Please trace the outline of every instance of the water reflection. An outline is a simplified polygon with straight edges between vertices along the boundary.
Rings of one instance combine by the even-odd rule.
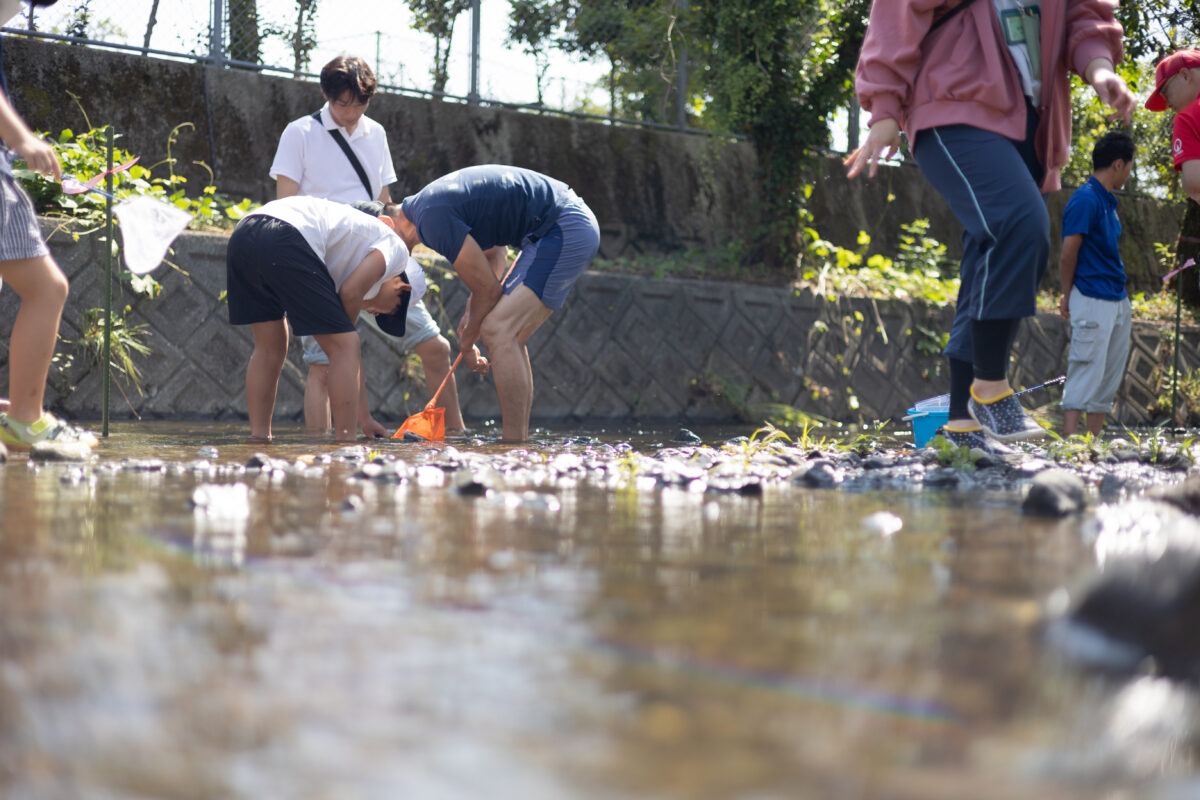
[[[1120,684],[1082,676],[1043,654],[1031,632],[1043,597],[1076,579],[1093,558],[1078,521],[1048,522],[1020,518],[1014,496],[899,492],[827,492],[771,482],[755,493],[705,491],[696,481],[648,481],[638,452],[654,452],[659,436],[625,439],[600,432],[594,444],[568,444],[565,432],[523,452],[488,443],[459,442],[450,448],[380,443],[406,463],[364,466],[332,457],[338,446],[288,430],[268,451],[280,464],[251,471],[242,425],[118,424],[95,466],[9,464],[0,471],[0,795],[7,797],[757,797],[997,798],[1094,796],[1123,786],[1143,797],[1169,797],[1194,778],[1192,694],[1163,682]]]

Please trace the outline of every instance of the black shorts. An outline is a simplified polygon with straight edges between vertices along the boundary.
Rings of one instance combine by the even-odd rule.
[[[243,218],[230,237],[227,253],[227,294],[230,323],[239,325],[278,320],[286,316],[294,335],[319,335],[355,331],[355,326],[346,313],[332,278],[324,264],[294,226],[269,216],[258,214]]]

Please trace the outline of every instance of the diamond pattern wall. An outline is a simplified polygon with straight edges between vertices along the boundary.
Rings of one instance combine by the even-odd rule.
[[[540,420],[606,419],[668,419],[692,422],[727,421],[736,413],[753,416],[756,404],[780,403],[850,422],[901,416],[913,401],[947,391],[944,369],[932,336],[946,330],[952,313],[901,302],[818,298],[808,291],[696,281],[586,273],[563,306],[528,342],[535,382],[534,417]],[[134,358],[142,373],[143,395],[118,375],[111,405],[114,417],[239,418],[245,415],[244,372],[253,343],[249,330],[229,325],[223,301],[225,236],[189,234],[179,239],[170,258],[182,271],[159,267],[162,295],[152,299],[135,296],[126,284],[116,284],[116,308],[130,307],[128,325],[144,325],[152,355]],[[94,235],[74,239],[60,232],[50,238],[53,253],[73,284],[61,328],[60,353],[72,360],[51,374],[51,404],[78,419],[100,416],[100,370],[78,344],[83,310],[103,305],[102,251]],[[1171,329],[1136,322],[1130,359],[1113,417],[1123,424],[1146,424],[1163,420],[1171,388],[1163,382],[1174,343]],[[392,340],[364,326],[361,331],[372,411],[384,423],[397,422],[423,406],[429,395],[420,370],[411,368]],[[1017,385],[1030,386],[1064,372],[1069,329],[1055,314],[1042,314],[1023,324],[1011,378]],[[468,293],[442,266],[428,269],[439,288],[426,303],[450,340],[468,301]],[[294,340],[280,384],[276,411],[279,419],[300,419],[306,370]],[[460,369],[457,376],[462,407],[468,419],[495,418],[499,408],[492,382]],[[1200,330],[1188,329],[1179,344],[1183,370],[1200,369]],[[10,324],[20,304],[13,291],[0,292],[0,316]],[[0,342],[0,381],[7,383],[7,341]]]

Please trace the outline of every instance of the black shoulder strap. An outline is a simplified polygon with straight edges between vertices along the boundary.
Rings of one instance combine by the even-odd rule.
[[[928,32],[931,33],[955,15],[968,7],[974,0],[963,0],[960,4],[933,22]]]
[[[371,184],[363,167],[347,141],[337,129],[326,129],[346,156],[365,188],[369,200],[374,200]],[[321,111],[319,110],[310,115],[313,119],[322,124]]]

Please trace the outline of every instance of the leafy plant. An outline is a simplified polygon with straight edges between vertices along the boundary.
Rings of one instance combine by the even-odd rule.
[[[967,471],[972,471],[976,469],[975,463],[978,459],[978,455],[972,452],[971,447],[954,445],[945,437],[939,434],[931,439],[928,445],[936,451],[938,463],[942,466]]]
[[[210,180],[197,197],[189,197],[184,187],[188,179],[174,172],[175,159],[171,155],[171,146],[177,142],[180,131],[193,126],[190,122],[174,127],[168,138],[166,159],[150,166],[137,164],[113,176],[113,195],[118,200],[143,195],[158,198],[190,213],[194,219],[189,226],[194,229],[229,229],[256,205],[248,199],[235,202],[218,192]],[[70,220],[77,224],[70,232],[75,237],[102,229],[105,221],[106,200],[101,195],[91,192],[75,195],[64,194],[60,184],[51,178],[34,172],[23,165],[14,167],[14,174],[33,198],[37,212],[48,217]],[[63,130],[56,140],[48,139],[54,147],[65,174],[85,181],[107,169],[107,141],[105,128],[92,128],[79,134],[68,128]],[[135,157],[127,150],[114,146],[113,160],[117,164],[125,163]],[[167,175],[158,177],[152,171],[165,166]]]
[[[125,318],[132,309],[127,305],[122,314],[113,316],[109,358],[109,365],[129,381],[141,396],[144,392],[141,382],[142,374],[132,359],[134,354],[146,356],[152,349],[141,340],[148,334],[146,324],[129,325]],[[103,360],[105,333],[105,312],[101,307],[85,310],[82,317],[82,333],[78,343],[90,362],[95,365],[101,365]]]

